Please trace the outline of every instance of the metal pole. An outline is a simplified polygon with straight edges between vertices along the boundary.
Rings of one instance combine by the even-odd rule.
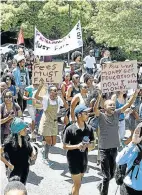
[[[71,10],[70,1],[69,4],[69,16],[68,14],[69,18],[69,33],[71,29]],[[68,52],[68,66],[70,62],[70,52]]]

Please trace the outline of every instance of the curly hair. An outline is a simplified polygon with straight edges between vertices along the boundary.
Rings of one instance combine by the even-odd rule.
[[[9,77],[11,81],[11,85],[15,85],[15,81],[13,75],[8,73],[9,74],[4,75],[2,79],[2,81],[6,83],[6,78]]]
[[[74,62],[78,56],[82,57],[82,53],[78,51],[76,51],[72,53],[71,57]]]

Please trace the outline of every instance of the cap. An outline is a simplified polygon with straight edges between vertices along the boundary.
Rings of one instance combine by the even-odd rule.
[[[16,117],[16,119],[15,117],[11,124],[11,133],[13,134],[17,134],[24,129],[28,127],[28,124],[21,119]]]
[[[76,64],[76,63],[77,62],[73,61],[69,63],[71,64],[69,65]]]
[[[74,111],[76,116],[77,115],[82,112],[86,112],[91,110],[91,108],[89,108],[82,104],[81,104],[77,106],[76,107]]]
[[[18,56],[17,60],[17,64],[18,63],[23,60],[25,60],[25,59],[24,55],[20,55],[22,56]]]

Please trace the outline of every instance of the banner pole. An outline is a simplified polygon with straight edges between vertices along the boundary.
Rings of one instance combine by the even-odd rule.
[[[70,2],[68,2],[69,6],[69,33],[71,29],[71,9]],[[70,62],[70,52],[68,52],[68,66]]]

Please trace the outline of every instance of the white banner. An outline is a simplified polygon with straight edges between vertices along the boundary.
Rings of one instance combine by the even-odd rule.
[[[58,55],[64,53],[66,53],[72,50],[79,48],[83,46],[82,33],[80,20],[71,31],[68,35],[61,39],[55,40],[50,40],[46,38],[35,28],[35,32],[34,49],[34,53],[35,55],[44,56]]]

